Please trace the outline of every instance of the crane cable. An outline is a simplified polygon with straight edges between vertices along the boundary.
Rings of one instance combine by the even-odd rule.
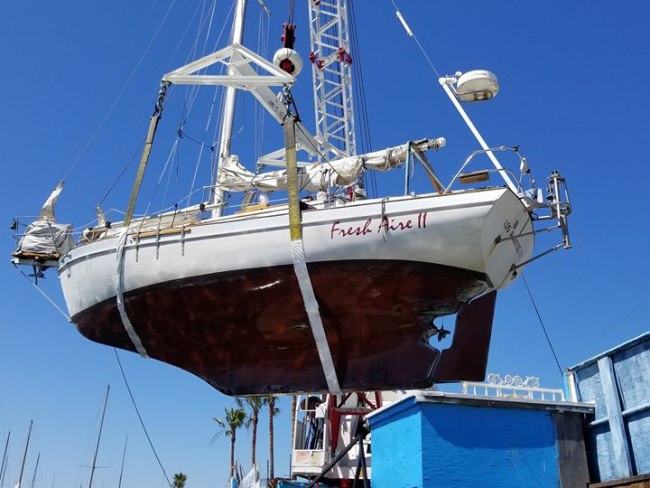
[[[295,7],[295,0],[289,0],[288,5],[288,13],[287,24],[291,25],[293,23]]]

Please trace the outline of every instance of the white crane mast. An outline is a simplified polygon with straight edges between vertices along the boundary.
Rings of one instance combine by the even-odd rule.
[[[350,42],[347,9],[347,0],[309,0],[310,41],[311,47],[310,58],[314,83],[315,118],[316,122],[316,137],[323,145],[327,142],[345,156],[356,155],[355,131],[352,88]]]

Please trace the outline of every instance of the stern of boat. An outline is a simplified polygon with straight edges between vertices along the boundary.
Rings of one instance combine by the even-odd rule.
[[[485,219],[481,236],[481,247],[484,258],[486,272],[495,289],[501,289],[507,287],[516,278],[518,267],[530,260],[534,246],[533,226],[529,210],[519,197],[510,191],[506,191],[495,203]]]

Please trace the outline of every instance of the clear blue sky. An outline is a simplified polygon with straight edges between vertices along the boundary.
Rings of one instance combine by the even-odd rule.
[[[68,181],[56,215],[79,226],[92,220],[94,205],[142,140],[161,74],[185,63],[195,27],[195,2],[177,1],[154,40],[154,35],[172,1],[154,0],[95,2],[64,0],[57,2],[0,2],[0,159],[4,173],[1,212],[7,230],[3,238],[7,265],[0,268],[2,283],[0,329],[0,450],[10,429],[12,434],[7,482],[14,486],[29,419],[35,422],[25,479],[30,481],[38,451],[42,454],[36,486],[85,486],[95,440],[104,388],[111,383],[112,392],[95,486],[117,486],[124,436],[130,436],[123,487],[166,486],[131,405],[112,350],[86,340],[8,263],[13,244],[8,227],[12,216],[36,214],[47,195],[102,125]],[[650,165],[646,144],[650,128],[650,103],[645,85],[650,78],[650,3],[643,0],[623,2],[510,1],[478,2],[404,0],[396,2],[440,73],[486,68],[498,74],[502,92],[490,103],[468,107],[490,145],[519,144],[540,183],[556,167],[568,178],[575,211],[570,220],[574,250],[554,254],[527,267],[525,274],[563,369],[648,330],[650,321],[648,234],[644,199],[650,182]],[[477,147],[440,89],[431,69],[397,21],[390,0],[360,1],[355,7],[361,53],[351,53],[363,65],[373,149],[427,136],[446,136],[449,146],[432,159],[444,174]],[[233,401],[184,371],[128,353],[120,355],[144,419],[167,473],[186,472],[189,487],[224,486],[227,475],[228,441],[223,438],[209,442],[217,429],[212,419]],[[489,371],[540,376],[542,386],[559,387],[563,383],[521,279],[498,296]],[[277,425],[276,474],[288,474],[289,402],[284,399]],[[302,114],[309,126],[312,115],[307,70],[295,88]],[[271,43],[279,47],[280,26],[286,19],[286,3],[272,0]],[[304,0],[296,2],[298,47],[306,60],[308,41]],[[125,208],[130,184],[124,182],[112,193],[109,207]],[[53,271],[41,286],[59,305],[63,303]],[[247,466],[249,461],[249,437],[242,432],[237,457]],[[381,176],[379,188],[394,191],[403,175]],[[217,33],[229,9],[231,1],[218,2]],[[261,427],[258,456],[265,463],[268,437]],[[173,132],[179,117],[171,110],[162,122]],[[162,161],[170,144],[167,140],[153,158]],[[104,124],[104,118],[124,87],[124,92]],[[251,0],[249,7],[257,20],[258,3]],[[153,38],[148,54],[137,64]]]

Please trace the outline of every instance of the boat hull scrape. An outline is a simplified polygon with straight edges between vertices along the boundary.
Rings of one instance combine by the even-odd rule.
[[[193,373],[226,394],[241,395],[326,390],[327,386],[293,269],[290,265],[222,273],[165,283],[125,293],[126,311],[135,330],[150,356]],[[444,353],[428,344],[433,318],[454,312],[480,290],[488,288],[485,274],[451,267],[419,262],[362,260],[309,263],[309,270],[340,384],[343,390],[424,388],[437,381],[483,377],[489,342],[495,293],[489,293],[488,307],[474,320],[456,327],[453,347]],[[136,351],[121,322],[115,300],[110,298],[74,316],[73,320],[82,334],[91,340],[131,351]]]

